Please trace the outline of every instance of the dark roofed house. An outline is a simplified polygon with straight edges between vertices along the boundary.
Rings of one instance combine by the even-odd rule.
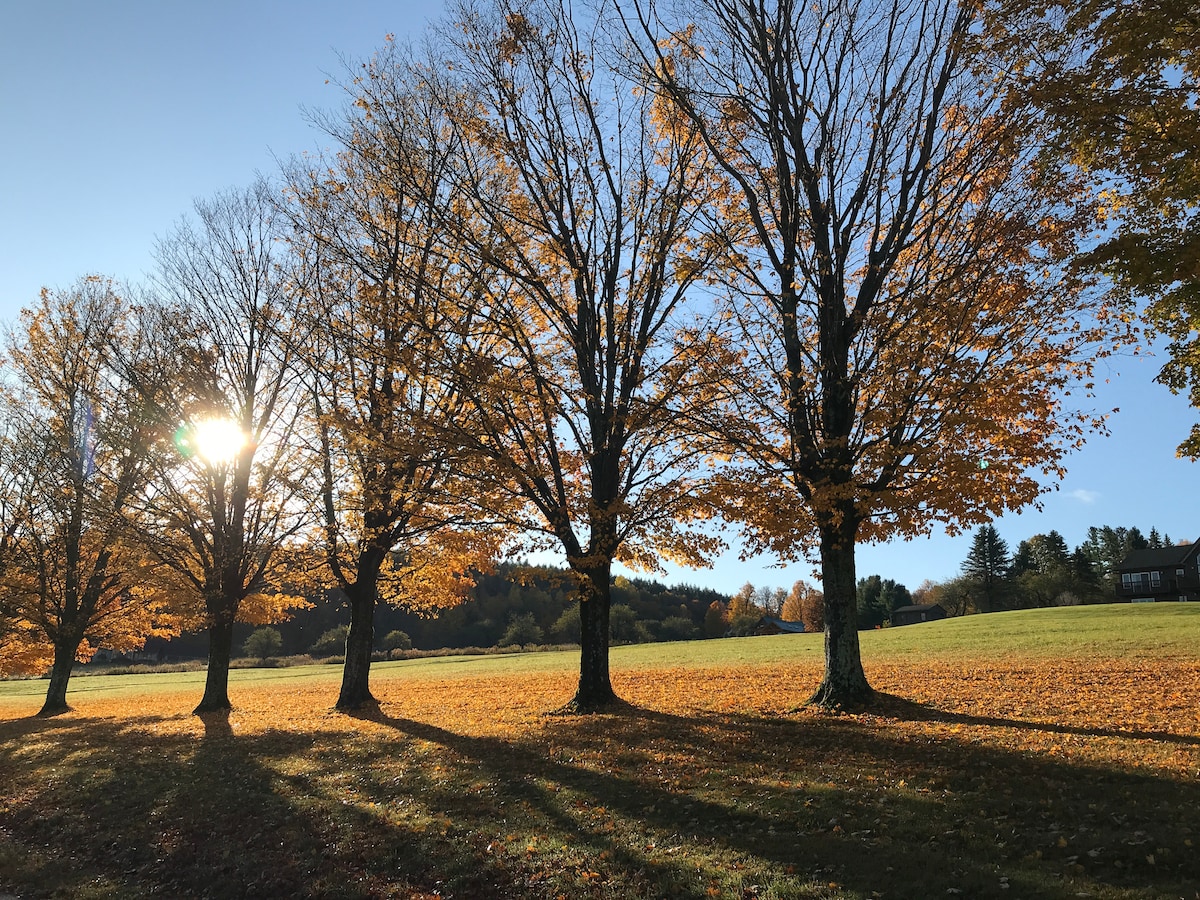
[[[914,624],[922,622],[938,620],[946,618],[948,614],[944,608],[936,604],[911,605],[899,607],[893,610],[890,621],[893,627]]]
[[[754,635],[771,635],[785,633],[804,633],[805,629],[803,623],[783,620],[775,617],[763,616],[754,631]]]
[[[1117,579],[1116,594],[1118,599],[1132,602],[1191,601],[1200,600],[1200,540],[1195,544],[1133,550],[1116,568]]]

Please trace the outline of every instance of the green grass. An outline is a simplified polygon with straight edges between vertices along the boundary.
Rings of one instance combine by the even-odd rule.
[[[615,648],[613,674],[631,707],[593,718],[540,715],[569,696],[578,657],[572,653],[437,658],[376,664],[381,710],[365,719],[333,714],[338,666],[233,671],[234,715],[198,719],[187,714],[202,688],[203,673],[90,677],[75,680],[71,714],[46,721],[32,717],[45,682],[0,683],[0,895],[111,900],[133,897],[490,898],[733,898],[737,900],[917,900],[923,898],[1154,900],[1200,897],[1200,605],[1072,608],[983,616],[863,634],[867,670],[884,694],[876,711],[853,717],[790,712],[820,674],[821,637],[802,635]]]
[[[1096,654],[1193,658],[1200,656],[1200,604],[1098,605],[996,613],[860,633],[860,643],[865,664],[961,658],[1001,658],[1013,655],[1065,658]],[[716,668],[800,661],[821,661],[824,637],[812,634],[634,645],[612,648],[611,665],[615,671],[672,668]],[[375,663],[371,670],[381,677],[455,677],[577,671],[579,653],[572,651],[436,657]],[[202,694],[205,672],[89,676],[83,667],[71,682],[70,695],[106,697],[193,689]],[[315,665],[284,668],[232,669],[231,685],[248,687],[292,680],[337,681],[342,676],[339,665]],[[44,680],[0,681],[0,702],[45,695]]]
[[[1033,656],[1084,657],[1100,652],[1111,655],[1139,655],[1196,657],[1200,650],[1200,604],[1162,603],[1154,604],[1117,604],[1055,608],[976,615],[862,634],[864,657],[944,657],[965,654],[975,657],[1002,657],[1014,654]]]

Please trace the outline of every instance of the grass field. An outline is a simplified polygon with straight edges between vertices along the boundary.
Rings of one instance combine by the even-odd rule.
[[[51,720],[35,719],[45,682],[0,682],[0,891],[24,897],[390,897],[1075,898],[1200,898],[1200,605],[1080,607],[993,615],[863,634],[864,660],[881,702],[869,714],[832,716],[796,709],[821,678],[821,636],[786,636],[616,648],[613,681],[629,707],[594,718],[545,715],[571,696],[577,659],[573,654],[452,657],[379,664],[373,669],[379,712],[356,718],[331,712],[340,673],[334,666],[234,671],[232,715],[201,718],[188,714],[202,691],[203,673],[76,678],[68,698],[76,710]]]

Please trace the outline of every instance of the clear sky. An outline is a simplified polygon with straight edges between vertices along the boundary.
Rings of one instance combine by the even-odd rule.
[[[152,243],[190,209],[193,199],[247,184],[257,172],[274,173],[277,159],[322,146],[322,137],[307,125],[302,109],[337,109],[344,95],[325,79],[343,72],[339,57],[366,58],[390,33],[415,38],[442,11],[441,3],[370,0],[121,0],[6,0],[0,3],[0,320],[11,322],[21,307],[34,303],[41,286],[63,287],[92,271],[136,282],[151,266]],[[1088,525],[1156,526],[1176,540],[1200,538],[1200,467],[1173,454],[1198,413],[1153,381],[1162,357],[1126,356],[1107,363],[1095,408],[1121,408],[1110,420],[1111,437],[1096,437],[1068,462],[1069,474],[1038,510],[1031,509],[995,523],[1012,548],[1031,535],[1057,528],[1073,548],[1085,538]],[[880,574],[914,588],[927,578],[939,580],[955,576],[970,546],[970,535],[936,536],[860,549],[858,575]],[[684,580],[731,591],[749,579],[757,585],[784,586],[813,572],[807,563],[776,570],[769,560],[739,561],[734,552],[707,571],[671,570],[667,580]]]

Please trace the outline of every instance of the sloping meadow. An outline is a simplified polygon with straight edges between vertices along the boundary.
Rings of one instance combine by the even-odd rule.
[[[1067,897],[1125,898],[1200,897],[1200,610],[1113,608],[982,617],[864,635],[868,674],[881,696],[870,713],[831,716],[798,708],[820,679],[820,636],[787,636],[629,648],[614,652],[614,684],[628,705],[610,714],[582,717],[546,714],[569,698],[574,684],[571,654],[379,665],[373,681],[380,709],[359,717],[334,713],[337,669],[278,670],[234,680],[232,715],[190,716],[196,688],[193,673],[121,683],[121,677],[81,679],[69,715],[39,721],[33,682],[0,685],[0,889],[24,897],[706,897],[769,898]]]

